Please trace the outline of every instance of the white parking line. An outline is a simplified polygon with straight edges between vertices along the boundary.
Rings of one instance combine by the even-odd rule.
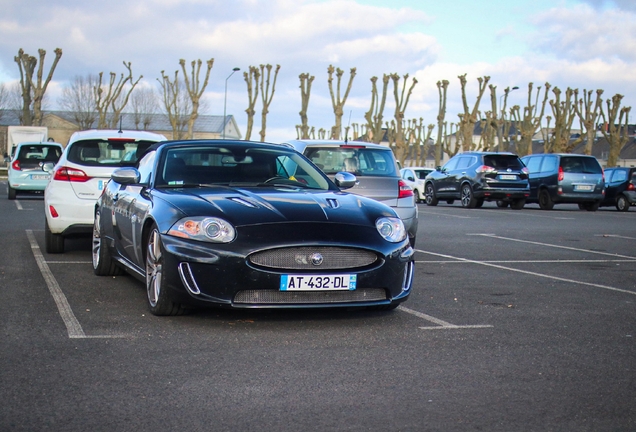
[[[18,210],[23,210],[21,203],[20,204],[19,200],[15,200],[14,202]]]
[[[488,328],[492,328],[492,325],[454,325],[444,321],[423,313],[407,308],[401,305],[397,308],[412,315],[413,315],[431,322],[438,325],[436,326],[420,327],[418,328],[426,330],[449,329],[467,329]]]
[[[44,257],[36,240],[32,230],[26,230],[30,245],[37,264],[52,296],[56,304],[61,317],[67,329],[69,338],[74,339],[99,338],[116,338],[127,337],[122,335],[105,335],[87,336],[72,310],[68,301],[52,273]]]
[[[471,216],[462,216],[437,212],[431,212],[423,211],[418,209],[418,213],[421,214],[427,214],[444,217],[451,217],[467,219],[471,218]]]
[[[596,251],[591,250],[571,247],[538,242],[524,240],[504,237],[491,234],[470,234],[473,235],[482,236],[504,240],[517,242],[537,245],[541,246],[557,248],[576,251],[609,256],[629,259],[636,260],[636,257],[623,255],[604,252]]]
[[[632,240],[636,240],[636,238],[632,237],[618,235],[608,234],[596,234],[595,237],[607,237],[625,239]]]
[[[540,273],[517,269],[503,266],[482,261],[472,260],[464,258],[451,256],[452,255],[441,254],[417,249],[416,251],[444,258],[481,265],[487,266],[524,274],[550,279],[576,284],[594,287],[619,292],[636,295],[636,292],[599,284],[584,282],[571,279],[552,276]],[[593,252],[592,250],[587,252]]]
[[[545,263],[551,264],[568,263],[613,263],[636,262],[636,260],[632,259],[603,260],[588,260],[584,259],[578,260],[564,260],[558,259],[556,260],[485,260],[480,262],[487,263],[505,264],[522,263],[538,264]],[[428,264],[461,264],[463,261],[456,261],[442,260],[436,261],[428,260],[426,261],[416,260],[415,263]]]

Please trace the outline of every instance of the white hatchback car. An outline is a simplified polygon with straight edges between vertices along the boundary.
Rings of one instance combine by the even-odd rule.
[[[421,167],[408,167],[400,169],[400,174],[403,180],[413,189],[415,197],[417,202],[421,202],[425,200],[424,180],[428,174],[435,170],[431,168]]]
[[[114,170],[123,166],[134,166],[141,155],[154,143],[167,140],[163,135],[142,131],[87,130],[74,133],[59,160],[53,169],[51,178],[45,190],[44,200],[45,208],[45,248],[48,253],[63,253],[65,237],[92,234],[95,203]]]

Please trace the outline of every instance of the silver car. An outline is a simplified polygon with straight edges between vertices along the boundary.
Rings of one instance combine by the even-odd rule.
[[[400,176],[395,156],[389,147],[362,142],[350,142],[331,140],[290,140],[283,144],[290,146],[306,156],[333,180],[338,172],[350,172],[356,176],[356,185],[346,191],[377,200],[393,208],[402,220],[408,232],[411,245],[415,245],[418,223],[418,212],[413,190]]]

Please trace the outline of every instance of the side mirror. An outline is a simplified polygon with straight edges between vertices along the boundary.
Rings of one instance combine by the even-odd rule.
[[[117,183],[124,185],[135,184],[139,183],[140,179],[140,175],[139,171],[135,168],[129,167],[124,167],[126,168],[121,168],[114,171],[111,176],[111,179]]]
[[[339,172],[335,175],[335,179],[334,181],[337,186],[342,189],[348,189],[353,187],[357,183],[357,179],[355,175],[351,173],[347,172]]]

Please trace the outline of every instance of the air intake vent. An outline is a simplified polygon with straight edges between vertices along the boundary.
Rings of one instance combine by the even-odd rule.
[[[351,291],[297,292],[290,292],[274,290],[246,290],[238,292],[234,299],[234,303],[259,305],[278,304],[323,304],[344,303],[367,302],[382,301],[387,300],[386,290],[379,288],[370,288]]]
[[[297,270],[327,270],[352,269],[364,267],[372,264],[378,260],[377,255],[373,252],[359,249],[334,247],[299,247],[297,248],[274,249],[252,254],[249,258],[250,262],[256,265],[269,268]]]

